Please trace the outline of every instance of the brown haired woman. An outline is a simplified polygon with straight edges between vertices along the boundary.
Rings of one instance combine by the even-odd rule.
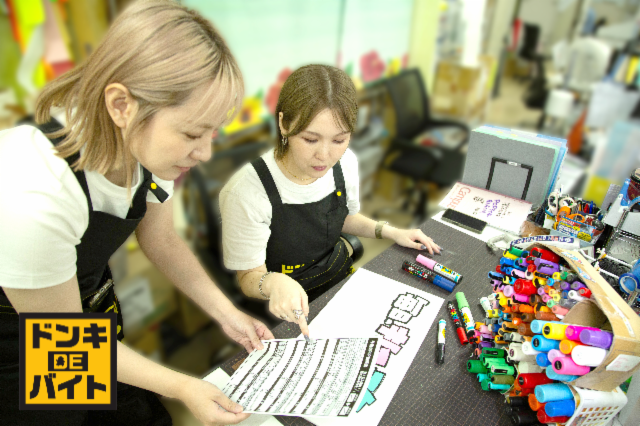
[[[283,85],[276,109],[279,141],[277,147],[243,168],[232,177],[220,194],[220,205],[222,218],[224,262],[226,267],[236,271],[241,288],[246,295],[270,301],[269,308],[273,314],[285,320],[298,323],[304,335],[308,335],[307,321],[308,303],[351,273],[351,259],[340,236],[341,232],[363,237],[388,238],[406,247],[438,252],[440,248],[419,229],[403,230],[392,227],[384,222],[375,222],[359,213],[359,182],[356,157],[348,146],[357,116],[356,90],[350,78],[340,69],[324,65],[308,65],[293,72]]]
[[[226,44],[207,20],[171,1],[155,0],[135,3],[116,19],[101,44],[84,63],[47,86],[37,102],[37,122],[48,122],[50,107],[60,105],[67,111],[65,127],[51,122],[38,127],[23,125],[0,133],[0,179],[2,184],[0,210],[0,420],[3,425],[170,425],[172,419],[153,392],[182,400],[198,419],[207,425],[237,423],[249,416],[212,384],[169,369],[148,360],[121,343],[117,342],[117,411],[19,411],[19,332],[17,312],[117,312],[119,341],[123,336],[119,304],[114,294],[107,263],[111,255],[135,229],[141,250],[174,284],[220,323],[225,332],[249,351],[263,348],[260,339],[274,338],[268,329],[261,323],[239,311],[214,284],[173,228],[172,201],[173,180],[191,167],[211,157],[211,132],[228,120],[243,95],[242,76]],[[62,382],[54,378],[54,387]]]

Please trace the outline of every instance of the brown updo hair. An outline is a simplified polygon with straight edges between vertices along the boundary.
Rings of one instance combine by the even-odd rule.
[[[327,108],[331,110],[337,123],[346,131],[353,132],[356,124],[357,116],[357,99],[355,86],[348,75],[343,71],[335,67],[324,65],[313,64],[299,68],[288,77],[281,90],[275,112],[277,134],[278,138],[274,155],[278,159],[282,159],[288,150],[290,145],[282,142],[283,137],[279,124],[279,113],[283,113],[282,125],[285,129],[289,129],[286,137],[294,136],[306,129],[317,114]]]

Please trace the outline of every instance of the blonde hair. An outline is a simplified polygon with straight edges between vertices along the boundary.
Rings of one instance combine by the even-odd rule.
[[[345,72],[333,66],[312,64],[299,68],[288,77],[281,90],[275,112],[275,121],[279,124],[279,113],[283,113],[282,123],[284,128],[288,130],[285,137],[294,136],[306,129],[317,114],[327,108],[331,110],[337,123],[350,132],[354,131],[357,118],[357,93],[353,82]],[[289,145],[282,142],[283,137],[280,126],[276,125],[278,139],[276,143],[275,154],[276,159],[282,159],[289,149]]]
[[[210,22],[194,11],[168,0],[136,1],[114,21],[101,43],[85,62],[48,84],[39,96],[36,107],[36,122],[43,123],[50,121],[50,107],[59,106],[66,110],[67,122],[63,129],[50,135],[54,137],[65,136],[65,140],[56,147],[58,157],[66,158],[84,149],[82,156],[73,165],[74,170],[89,169],[104,174],[117,164],[119,157],[125,165],[133,160],[128,146],[131,135],[141,131],[159,109],[176,106],[185,102],[195,88],[207,82],[217,82],[216,89],[220,91],[220,111],[228,111],[223,124],[229,122],[240,108],[244,93],[242,75],[236,62],[225,42]],[[138,104],[138,109],[131,125],[124,135],[111,119],[105,103],[105,88],[112,83],[119,83],[125,86]],[[131,187],[132,173],[127,166],[126,177],[127,187]]]

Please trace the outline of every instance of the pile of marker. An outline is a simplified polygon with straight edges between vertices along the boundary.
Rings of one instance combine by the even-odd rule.
[[[559,322],[578,301],[591,297],[591,292],[555,253],[538,247],[528,251],[512,247],[504,253],[496,270],[488,273],[494,293],[479,300],[487,315],[484,322],[475,323],[474,329],[470,331],[468,325],[466,336],[474,349],[472,357],[467,363],[467,371],[476,374],[483,390],[497,390],[507,394],[507,412],[515,425],[532,425],[540,423],[564,423],[574,414],[576,402],[569,386],[561,382],[568,382],[588,373],[605,359],[613,339],[612,334],[595,328],[567,324]]]

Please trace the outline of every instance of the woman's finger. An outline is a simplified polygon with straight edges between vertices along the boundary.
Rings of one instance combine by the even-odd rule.
[[[302,308],[305,318],[308,322],[309,311],[308,294],[307,296],[306,292],[303,292],[301,296],[302,300]]]
[[[298,323],[300,327],[302,334],[306,336],[309,336],[309,332],[308,325],[306,319],[304,315],[301,315],[299,319],[298,318]]]
[[[421,245],[420,249],[425,250],[425,249],[429,250],[430,254],[433,254],[433,252],[440,254],[440,247],[430,238],[425,236],[424,238],[420,238]]]
[[[420,240],[420,242],[419,243],[415,243],[415,248],[419,250],[427,250],[432,256],[434,253],[433,248],[430,242],[426,240]]]

